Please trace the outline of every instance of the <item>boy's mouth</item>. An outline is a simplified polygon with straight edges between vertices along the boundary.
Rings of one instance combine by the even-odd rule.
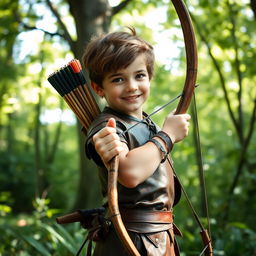
[[[141,96],[139,95],[130,95],[132,96],[121,97],[125,100],[130,101],[135,100]]]

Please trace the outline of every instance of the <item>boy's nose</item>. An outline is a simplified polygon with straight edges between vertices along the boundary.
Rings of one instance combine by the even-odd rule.
[[[127,88],[129,91],[133,91],[138,89],[138,85],[137,81],[133,80],[129,80],[127,84]]]

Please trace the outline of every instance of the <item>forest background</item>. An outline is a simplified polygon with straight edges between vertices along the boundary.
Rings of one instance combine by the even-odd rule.
[[[0,0],[0,193],[0,255],[74,255],[86,236],[86,231],[80,228],[79,223],[62,226],[55,224],[55,217],[79,209],[87,209],[101,206],[101,199],[95,166],[86,159],[84,152],[84,136],[76,119],[65,103],[47,81],[48,75],[74,58],[80,59],[85,45],[91,37],[109,31],[124,30],[124,26],[134,26],[139,34],[155,46],[157,58],[156,74],[152,82],[151,97],[144,109],[149,113],[180,93],[183,86],[186,66],[184,44],[180,24],[171,1],[163,0],[125,0],[121,1],[93,0]],[[195,111],[190,111],[193,119],[189,136],[185,141],[176,145],[172,154],[176,171],[203,222],[207,227],[206,214],[203,199],[202,169],[206,180],[214,255],[256,255],[256,229],[255,224],[256,202],[256,141],[254,132],[256,115],[256,77],[255,73],[256,45],[256,0],[191,0],[185,1],[193,21],[198,47],[199,65],[196,94],[201,146],[203,158],[203,166],[199,160]],[[199,255],[203,247],[200,240],[199,230],[183,196],[180,204],[175,207],[175,222],[183,232],[183,238],[178,238],[183,256],[188,255]],[[176,103],[154,116],[154,119],[160,126],[165,115],[175,107]]]

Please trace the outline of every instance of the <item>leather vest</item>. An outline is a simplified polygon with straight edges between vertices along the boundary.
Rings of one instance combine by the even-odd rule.
[[[180,187],[174,176],[172,168],[168,161],[163,162],[165,163],[160,164],[153,174],[143,182],[134,188],[128,188],[118,183],[118,193],[119,207],[125,209],[129,208],[135,209],[154,210],[172,210],[172,207],[179,201],[181,192]],[[85,147],[87,156],[88,158],[93,159],[99,168],[99,175],[101,184],[103,199],[103,205],[107,207],[107,178],[108,172],[94,148],[92,139],[93,135],[106,126],[107,121],[111,117],[115,118],[117,126],[117,132],[120,137],[121,141],[127,144],[129,151],[146,143],[159,129],[152,120],[148,119],[132,128],[127,132],[124,133],[128,128],[141,121],[141,120],[131,116],[122,114],[115,111],[108,107],[106,107],[100,115],[95,119],[87,133],[87,138]],[[143,116],[147,116],[145,112]]]

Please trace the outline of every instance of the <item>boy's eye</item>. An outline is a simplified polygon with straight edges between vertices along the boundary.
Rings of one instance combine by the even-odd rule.
[[[136,75],[136,79],[142,79],[146,77],[146,74],[144,73],[139,73]]]
[[[119,83],[123,81],[123,78],[119,77],[115,78],[112,80],[112,83]]]

